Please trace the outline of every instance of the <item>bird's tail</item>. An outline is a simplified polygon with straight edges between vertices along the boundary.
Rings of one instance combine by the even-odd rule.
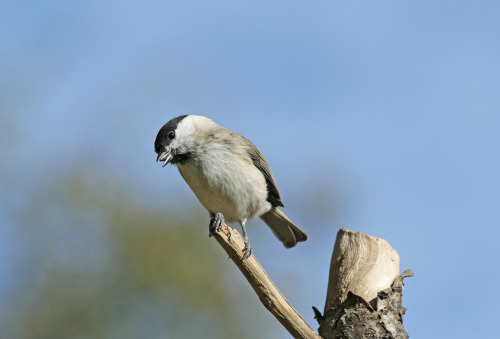
[[[306,241],[308,238],[307,234],[304,232],[297,226],[281,211],[274,207],[270,211],[261,216],[261,218],[271,229],[275,235],[283,244],[286,248],[290,248],[295,246],[297,242]]]

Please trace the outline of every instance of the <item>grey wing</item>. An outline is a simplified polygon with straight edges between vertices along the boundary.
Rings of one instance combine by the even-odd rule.
[[[267,199],[275,208],[276,206],[285,207],[281,201],[280,194],[274,177],[266,161],[260,152],[254,144],[244,137],[238,134],[241,139],[246,147],[246,151],[253,163],[263,174],[267,183],[268,195]]]

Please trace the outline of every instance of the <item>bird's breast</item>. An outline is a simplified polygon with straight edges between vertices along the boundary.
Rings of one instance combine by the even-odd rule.
[[[271,206],[267,199],[267,185],[263,174],[247,159],[240,157],[235,157],[232,153],[231,154],[217,155],[199,157],[181,164],[177,164],[180,173],[205,208],[212,214],[221,212],[228,222],[235,222],[261,215],[269,210]]]

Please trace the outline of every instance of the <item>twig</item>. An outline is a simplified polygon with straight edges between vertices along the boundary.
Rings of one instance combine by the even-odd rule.
[[[243,239],[239,233],[233,229],[229,229],[227,225],[223,225],[220,231],[212,234],[246,278],[258,296],[262,303],[280,322],[294,338],[321,338],[307,323],[299,313],[292,307],[272,281],[257,260],[253,254],[248,259],[244,260],[242,258],[244,243]]]

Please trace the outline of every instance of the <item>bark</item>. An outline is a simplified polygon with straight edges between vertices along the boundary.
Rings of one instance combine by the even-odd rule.
[[[369,304],[365,299],[351,292],[348,292],[345,300],[335,308],[329,310],[317,320],[320,324],[319,333],[322,338],[360,339],[362,338],[371,339],[388,338],[403,339],[409,337],[403,326],[403,315],[407,309],[402,306],[403,278],[414,274],[411,270],[407,270],[400,276],[396,278],[390,288],[380,291],[377,296]],[[372,308],[372,304],[376,304],[376,308]]]
[[[399,256],[387,241],[358,232],[341,229],[338,233],[331,260],[329,284],[326,297],[324,316],[315,308],[316,317],[320,325],[319,333],[322,338],[366,339],[385,338],[409,338],[402,324],[404,314],[406,309],[402,305],[403,277],[414,276],[412,271],[408,270],[399,276]]]

